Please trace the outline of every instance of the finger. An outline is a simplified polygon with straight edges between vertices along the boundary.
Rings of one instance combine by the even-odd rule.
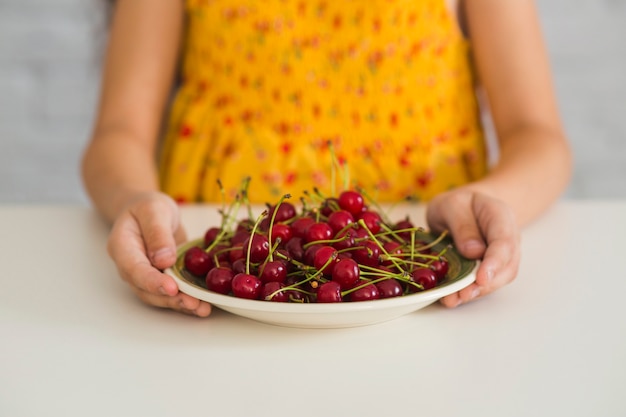
[[[201,317],[208,317],[211,312],[211,305],[183,293],[179,293],[174,296],[168,296],[156,295],[142,290],[136,287],[132,287],[138,298],[146,304],[162,308],[168,308],[180,312]]]
[[[435,206],[430,207],[427,216],[427,220],[431,229],[437,232],[448,230],[452,236],[456,249],[464,256],[471,259],[476,259],[482,257],[486,249],[486,245],[478,224],[473,210],[471,209],[473,196],[464,193],[449,195],[439,201],[433,200]]]
[[[516,221],[511,211],[499,201],[491,201],[489,205],[482,205],[476,208],[478,221],[481,225],[488,246],[478,270],[476,282],[485,294],[491,292],[509,282],[515,275],[519,261],[520,245],[520,236]],[[480,207],[491,207],[484,210]]]
[[[150,204],[144,204],[131,208],[131,213],[139,226],[140,231],[145,243],[147,255],[151,262],[156,268],[163,269],[172,266],[176,260],[176,240],[174,235],[179,228],[179,222],[178,209],[170,199],[163,198],[150,200]]]

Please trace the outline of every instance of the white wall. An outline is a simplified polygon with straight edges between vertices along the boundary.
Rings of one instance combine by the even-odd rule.
[[[91,126],[98,86],[98,59],[103,35],[102,0],[0,0],[0,203],[37,202],[87,202],[78,177],[78,161]],[[567,196],[573,198],[626,197],[626,24],[626,0],[538,0],[553,66],[563,117],[575,151],[576,171]]]

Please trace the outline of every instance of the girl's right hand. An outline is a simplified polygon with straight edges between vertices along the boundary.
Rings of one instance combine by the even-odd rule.
[[[181,224],[178,206],[170,197],[162,193],[154,192],[140,195],[131,202],[115,220],[108,242],[108,252],[118,268],[121,278],[127,282],[138,297],[147,304],[171,309],[188,314],[205,317],[211,313],[211,306],[207,303],[180,292],[175,281],[161,270],[172,266],[176,260],[176,246],[187,239]]]

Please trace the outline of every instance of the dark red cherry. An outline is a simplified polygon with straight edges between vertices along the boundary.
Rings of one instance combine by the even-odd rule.
[[[261,280],[253,275],[248,274],[244,273],[241,273],[234,276],[231,282],[232,291],[233,295],[240,298],[251,299],[258,299],[260,295],[261,291],[262,284]]]
[[[364,204],[364,200],[361,194],[357,192],[348,190],[341,193],[338,199],[338,203],[341,208],[342,209],[347,211],[354,215],[357,215],[363,211]]]
[[[408,218],[400,221],[393,226],[393,230],[404,230],[406,231],[397,232],[397,235],[404,239],[405,241],[409,242],[411,239],[411,232],[406,230],[407,229],[414,229],[414,226]]]
[[[333,197],[332,197],[325,199],[321,205],[320,210],[320,212],[323,216],[328,217],[332,212],[337,210],[340,208],[339,205],[338,199]]]
[[[418,268],[411,272],[411,281],[412,281],[422,286],[424,290],[427,290],[433,288],[437,285],[437,278],[435,272],[428,268]],[[416,292],[421,290],[413,285],[408,285],[409,292]]]
[[[291,203],[283,201],[279,205],[277,210],[275,206],[270,207],[268,218],[271,219],[273,215],[274,211],[276,211],[276,216],[275,214],[274,222],[283,222],[289,220],[296,216],[296,209]]]
[[[259,267],[260,274],[259,277],[263,283],[273,282],[277,282],[284,283],[286,279],[287,275],[287,266],[283,261],[279,260],[273,260],[275,261],[270,261],[263,264]]]
[[[247,255],[248,248],[250,247],[250,261],[254,263],[258,263],[265,260],[269,254],[269,243],[267,237],[262,235],[256,234],[251,238],[251,247],[250,244],[250,239],[246,240],[243,245],[244,251]]]
[[[360,288],[349,294],[350,301],[356,302],[361,301],[366,301],[379,299],[380,295],[378,289],[375,284],[370,283],[361,288]],[[364,284],[366,282],[362,282],[358,285]]]
[[[308,227],[315,223],[314,219],[310,217],[301,217],[291,222],[292,233],[294,237],[305,238]]]
[[[336,282],[331,281],[321,284],[317,290],[317,303],[333,303],[342,301],[341,290],[340,285]]]
[[[265,301],[282,302],[289,302],[289,293],[281,290],[286,286],[279,282],[273,282],[268,282],[263,285],[261,290],[260,299]]]
[[[209,270],[213,267],[213,263],[210,257],[204,250],[199,247],[192,247],[187,250],[184,257],[184,265],[187,270],[194,275],[198,277],[205,277]]]
[[[206,247],[207,247],[212,243],[213,243],[219,234],[221,233],[221,229],[217,227],[210,227],[206,232],[204,236],[204,242]]]
[[[303,259],[305,251],[302,246],[303,242],[302,243],[302,238],[298,237],[292,237],[285,245],[285,249],[288,253],[288,256],[292,259],[301,262]]]
[[[337,250],[341,250],[353,247],[355,245],[354,236],[353,238],[354,231],[353,229],[349,229],[342,232],[335,236],[335,239],[342,239],[332,244]]]
[[[250,236],[250,232],[246,230],[237,230],[233,236],[230,241],[231,245],[239,244],[239,243],[243,244]]]
[[[371,267],[375,267],[379,265],[380,261],[380,255],[381,253],[380,248],[377,243],[369,240],[361,242],[357,244],[358,249],[351,251],[354,260],[361,264],[366,265]]]
[[[379,282],[375,284],[378,290],[381,299],[394,297],[401,296],[403,292],[403,289],[401,285],[396,279],[391,278]]]
[[[306,248],[303,257],[303,261],[306,265],[313,266],[314,264],[314,260],[316,252],[323,246],[319,244],[314,244]]]
[[[243,243],[237,243],[233,245],[228,253],[230,262],[232,263],[239,259],[244,259],[245,257],[245,253],[243,245]]]
[[[231,289],[231,283],[233,278],[235,274],[232,269],[224,267],[218,267],[210,270],[206,277],[206,285],[209,290],[222,294],[226,294],[230,293]]]
[[[449,269],[449,263],[445,257],[441,256],[440,258],[434,261],[430,264],[430,268],[434,271],[437,278],[438,283],[442,281],[446,276]]]

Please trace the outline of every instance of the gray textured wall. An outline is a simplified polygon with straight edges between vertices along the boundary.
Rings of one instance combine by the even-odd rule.
[[[87,202],[78,175],[78,161],[91,126],[98,88],[98,63],[100,44],[103,34],[103,22],[99,0],[0,0],[0,203]],[[576,165],[574,179],[566,195],[571,198],[626,197],[626,0],[538,0],[539,6],[556,80],[563,118],[574,149]]]

